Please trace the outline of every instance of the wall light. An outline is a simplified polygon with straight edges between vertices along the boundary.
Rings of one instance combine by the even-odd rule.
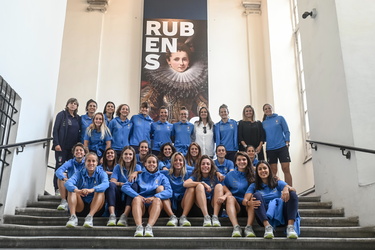
[[[315,18],[317,16],[317,12],[315,8],[313,8],[311,12],[309,12],[307,11],[302,14],[302,18],[305,19],[309,16],[311,16],[311,18]]]

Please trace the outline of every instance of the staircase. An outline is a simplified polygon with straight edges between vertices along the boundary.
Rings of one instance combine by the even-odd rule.
[[[301,219],[301,234],[298,240],[285,239],[284,228],[277,228],[274,240],[267,240],[262,238],[264,229],[256,225],[254,230],[258,238],[231,238],[232,227],[228,218],[220,218],[223,227],[215,228],[206,228],[202,227],[203,218],[189,218],[193,227],[166,227],[167,217],[161,217],[153,228],[155,238],[133,238],[135,227],[133,220],[129,220],[129,227],[105,227],[108,217],[94,217],[94,228],[89,229],[81,227],[85,218],[79,218],[79,226],[73,229],[69,229],[65,227],[69,214],[64,211],[55,210],[60,201],[59,197],[45,195],[39,197],[38,202],[28,204],[27,208],[17,208],[14,215],[4,215],[4,224],[0,225],[0,248],[102,248],[151,249],[375,249],[375,229],[359,227],[358,218],[354,217],[345,218],[343,209],[333,209],[331,202],[321,202],[319,197],[300,197],[299,208]],[[240,225],[244,227],[246,223],[246,218],[239,218]]]

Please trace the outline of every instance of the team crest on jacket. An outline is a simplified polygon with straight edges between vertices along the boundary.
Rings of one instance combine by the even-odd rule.
[[[279,123],[279,120],[275,120],[276,123]]]
[[[159,179],[155,180],[155,183],[158,184],[159,180],[157,180]]]

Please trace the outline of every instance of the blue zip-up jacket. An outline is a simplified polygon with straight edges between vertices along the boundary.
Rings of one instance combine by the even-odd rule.
[[[214,128],[215,132],[215,139],[216,145],[224,145],[227,151],[237,151],[238,149],[238,128],[237,123],[236,121],[232,119],[227,119],[229,120],[225,123],[222,121],[218,121],[220,122],[216,123]]]
[[[115,150],[117,151],[121,151],[124,147],[130,145],[129,142],[130,134],[132,127],[132,123],[128,118],[124,121],[122,121],[119,117],[115,117],[117,118],[112,119],[109,124],[108,127],[111,133],[112,137],[111,147]]]
[[[234,164],[231,160],[225,159],[223,163],[224,164],[220,164],[217,158],[215,161],[214,159],[214,162],[220,173],[225,176],[232,170],[234,170]]]
[[[124,176],[121,172],[121,166],[118,164],[117,164],[114,169],[112,173],[111,178],[113,178],[120,182],[124,183],[128,181],[129,173],[128,175],[128,170],[125,169],[127,168],[123,168],[123,170]],[[142,169],[142,167],[140,165],[136,164],[135,169],[135,171],[141,171]]]
[[[249,185],[245,173],[241,172],[236,169],[236,170],[229,172],[226,176],[224,180],[224,184],[229,190],[236,199],[240,205],[241,205]]]
[[[160,170],[164,169],[162,168],[165,167],[169,170],[171,166],[171,159],[166,159],[162,161],[161,160],[158,162],[162,164],[159,164],[159,170]]]
[[[167,121],[168,122],[164,122],[158,121],[157,122],[153,122],[151,125],[151,138],[153,139],[152,150],[160,151],[161,146],[166,143],[168,142],[172,142],[171,137],[172,133],[173,125]]]
[[[122,186],[121,191],[127,195],[133,198],[140,195],[146,198],[153,197],[153,196],[161,199],[162,200],[168,199],[172,197],[172,189],[168,179],[163,174],[158,171],[154,173],[151,173],[146,170],[139,175],[135,182],[139,185],[139,193],[133,190],[132,186],[133,182],[127,182]],[[157,186],[163,186],[164,190],[158,193],[156,193]]]
[[[65,162],[62,166],[57,169],[55,175],[56,175],[58,179],[63,180],[65,177],[64,173],[67,171],[67,177],[68,179],[73,176],[75,172],[79,171],[85,167],[85,159],[83,158],[81,162],[77,162],[75,158],[74,158]]]
[[[274,113],[270,116],[267,116],[265,120],[263,122],[263,127],[265,131],[266,137],[266,150],[273,150],[281,148],[286,146],[286,142],[291,140],[290,139],[290,132],[288,126],[284,117],[278,115]]]
[[[95,129],[91,131],[91,136],[89,136],[87,132],[85,135],[84,140],[88,140],[88,146],[90,151],[94,151],[99,156],[97,157],[101,157],[106,147],[106,142],[111,140],[112,139],[110,135],[106,133],[103,139],[99,138],[101,137],[101,132],[99,132]]]
[[[174,123],[173,126],[173,131],[172,135],[174,138],[174,145],[177,151],[182,153],[182,154],[186,155],[189,145],[191,144],[194,133],[194,126],[193,124],[189,122],[184,123],[180,122]]]
[[[101,168],[97,167],[91,177],[89,176],[86,168],[84,168],[80,171],[76,172],[71,178],[66,181],[65,185],[66,189],[70,192],[74,192],[75,189],[89,189],[94,188],[95,192],[101,193],[105,191],[109,186],[108,176],[106,172]],[[82,197],[83,201],[90,204],[94,196],[94,192],[84,197]]]
[[[80,141],[80,130],[81,118],[78,114],[75,118],[71,116],[68,111],[64,110],[57,114],[54,125],[52,134],[53,136],[53,141],[52,150],[54,150],[57,145],[61,146],[62,150],[70,150],[76,143]]]
[[[130,145],[134,146],[138,146],[141,141],[145,140],[151,145],[150,133],[151,129],[151,124],[153,121],[150,116],[147,115],[145,118],[142,114],[132,115],[131,121],[133,125],[132,130],[130,136]]]
[[[84,143],[84,139],[86,132],[86,131],[88,127],[92,122],[92,118],[89,117],[87,113],[86,114],[81,116],[81,125],[80,123],[81,129],[81,138],[80,136],[81,143]]]

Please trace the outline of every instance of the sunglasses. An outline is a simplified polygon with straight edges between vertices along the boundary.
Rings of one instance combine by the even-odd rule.
[[[207,129],[204,125],[203,129],[203,133],[206,134],[207,133]]]

